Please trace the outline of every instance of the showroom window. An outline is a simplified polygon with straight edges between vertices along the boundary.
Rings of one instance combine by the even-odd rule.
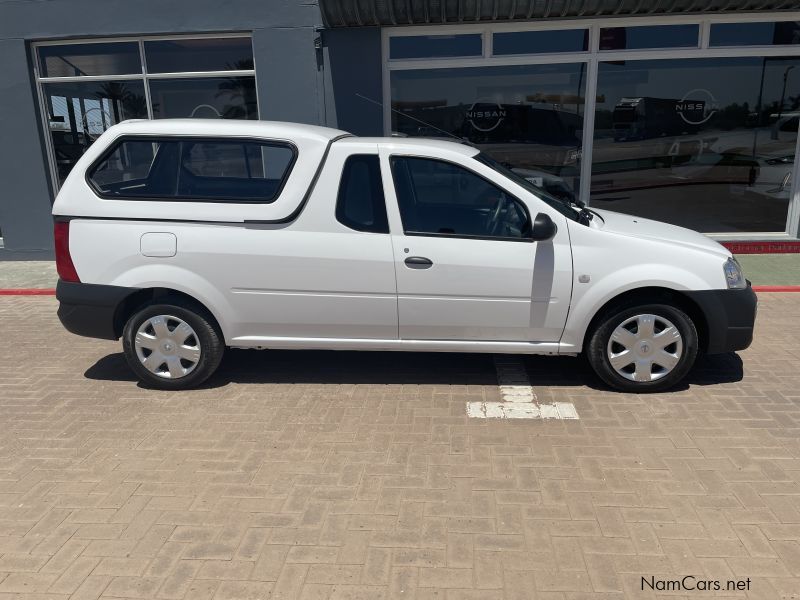
[[[800,235],[800,190],[794,181],[800,117],[800,22],[796,13],[741,15],[677,15],[640,18],[545,19],[535,22],[384,28],[384,48],[390,49],[402,39],[448,31],[453,39],[462,35],[483,36],[481,53],[474,47],[470,56],[405,60],[386,52],[384,64],[384,126],[386,134],[450,139],[470,144],[566,205],[580,200],[597,207],[670,222],[724,238]]]
[[[391,127],[394,135],[434,137],[467,141],[502,163],[514,166],[520,174],[545,186],[556,186],[555,195],[570,199],[578,191],[582,140],[584,93],[586,82],[586,64],[578,63],[435,69],[413,69],[392,71],[390,80],[392,102]]]
[[[36,75],[45,127],[49,133],[49,150],[53,180],[60,187],[77,161],[96,138],[112,125],[128,119],[189,117],[202,118],[258,119],[258,112],[252,44],[249,35],[230,35],[124,39],[36,44]]]
[[[708,232],[734,233],[784,230],[791,193],[789,182],[793,168],[800,104],[800,87],[796,84],[784,86],[784,75],[790,84],[792,71],[800,72],[800,57],[778,56],[649,60],[599,63],[591,187],[591,205],[669,222]]]

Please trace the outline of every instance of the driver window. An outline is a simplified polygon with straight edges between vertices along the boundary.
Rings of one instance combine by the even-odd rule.
[[[392,172],[405,234],[426,234],[489,238],[516,239],[525,239],[529,236],[530,221],[525,207],[516,199],[498,187],[467,169],[448,162],[426,158],[394,156],[391,160]]]

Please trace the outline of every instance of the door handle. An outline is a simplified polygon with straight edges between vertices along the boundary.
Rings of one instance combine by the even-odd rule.
[[[415,256],[406,258],[404,262],[409,268],[416,269],[427,269],[431,267],[433,263],[430,259],[423,257],[419,257]]]

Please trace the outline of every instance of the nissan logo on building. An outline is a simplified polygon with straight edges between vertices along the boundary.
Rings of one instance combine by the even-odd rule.
[[[707,90],[698,88],[688,91],[676,104],[676,110],[679,116],[687,123],[693,125],[699,125],[708,121],[719,109],[719,104],[713,95]]]
[[[484,132],[489,132],[496,129],[507,115],[507,111],[500,105],[496,103],[492,103],[476,102],[467,110],[466,115],[467,120],[476,130]]]

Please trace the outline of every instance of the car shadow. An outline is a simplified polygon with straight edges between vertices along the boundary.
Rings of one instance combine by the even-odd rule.
[[[581,356],[577,358],[565,356],[552,357],[542,356],[527,356],[526,360],[531,384],[534,388],[543,387],[585,386],[595,390],[605,390],[609,389],[596,375],[585,358]],[[668,391],[685,391],[691,386],[704,386],[738,382],[744,378],[743,361],[738,354],[732,352],[724,354],[700,356],[692,369],[683,381]]]
[[[498,385],[492,354],[432,353],[280,350],[262,351],[232,349],[227,351],[219,369],[201,388],[210,389],[222,387],[230,383],[245,384],[360,384],[467,385]],[[568,357],[524,356],[532,387],[566,387],[585,386],[595,390],[609,389],[596,377],[585,359]],[[741,381],[743,377],[743,362],[736,353],[700,357],[687,377],[674,391],[685,390],[691,385],[711,385]],[[90,380],[137,382],[136,378],[129,368],[122,353],[114,353],[101,358],[83,374]]]

